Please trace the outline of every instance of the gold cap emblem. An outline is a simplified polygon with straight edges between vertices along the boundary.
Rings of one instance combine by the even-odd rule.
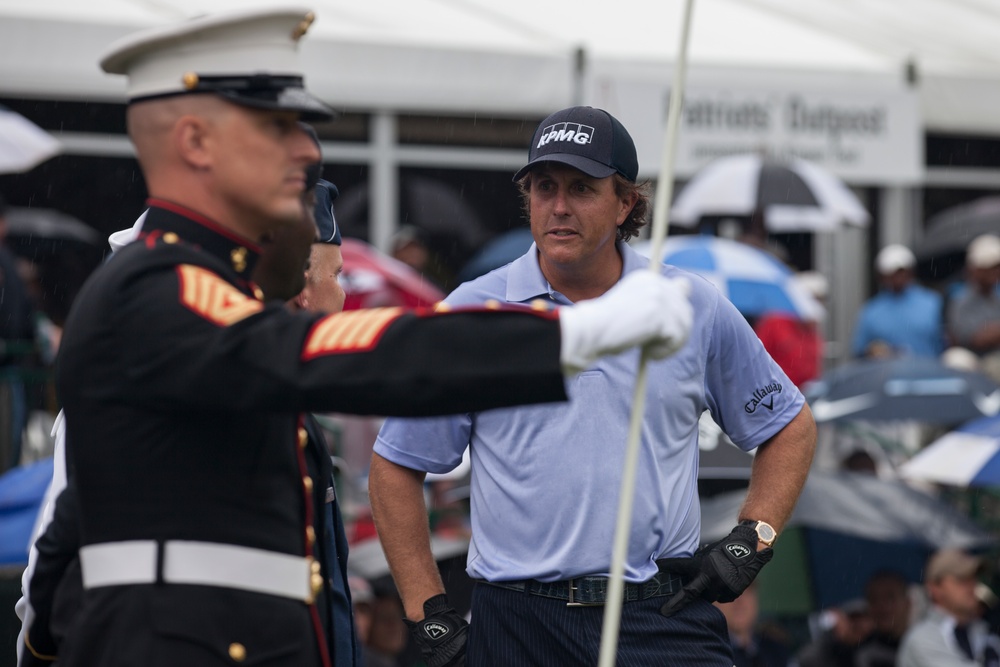
[[[311,26],[315,19],[315,14],[312,12],[308,12],[292,32],[292,39],[296,41],[306,34],[306,33]]]
[[[196,73],[192,72],[188,72],[183,75],[182,80],[183,85],[186,90],[192,90],[198,86],[199,81],[199,77]]]

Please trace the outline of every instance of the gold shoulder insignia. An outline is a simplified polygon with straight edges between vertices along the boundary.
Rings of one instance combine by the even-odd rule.
[[[381,335],[389,324],[404,312],[403,308],[393,307],[356,310],[330,315],[319,320],[312,328],[307,337],[302,353],[303,362],[320,356],[330,354],[367,351],[374,347]]]
[[[177,267],[180,285],[180,300],[183,305],[204,318],[220,326],[229,326],[262,310],[264,306],[261,302],[242,293],[235,287],[207,269],[191,265],[181,265]]]

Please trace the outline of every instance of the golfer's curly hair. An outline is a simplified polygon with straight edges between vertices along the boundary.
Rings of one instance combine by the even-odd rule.
[[[650,210],[650,182],[632,183],[619,174],[613,174],[615,194],[621,199],[626,200],[634,194],[636,199],[635,204],[624,222],[618,226],[617,239],[623,241],[627,241],[638,235],[640,229],[647,224]],[[521,197],[522,209],[526,218],[530,221],[530,187],[532,172],[528,173],[516,182]]]

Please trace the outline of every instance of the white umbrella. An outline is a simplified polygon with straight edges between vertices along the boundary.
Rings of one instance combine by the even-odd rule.
[[[686,227],[695,227],[704,217],[749,217],[762,212],[765,228],[772,232],[829,231],[844,223],[863,226],[870,222],[870,216],[855,195],[839,179],[815,164],[795,158],[785,161],[772,160],[758,155],[740,155],[717,159],[696,174],[678,196],[671,209],[671,222]]]
[[[27,171],[60,152],[60,143],[49,134],[21,115],[0,105],[0,173],[17,173]]]
[[[973,420],[937,439],[901,466],[899,472],[904,478],[962,487],[1000,487],[1000,416],[991,416]]]

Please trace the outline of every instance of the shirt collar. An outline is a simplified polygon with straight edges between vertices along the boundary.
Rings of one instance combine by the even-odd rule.
[[[544,276],[540,268],[536,243],[532,243],[530,249],[510,265],[507,281],[506,301],[513,303],[526,303],[537,298],[544,298],[555,299],[555,292]],[[627,243],[619,240],[616,246],[623,259],[623,276],[633,271],[647,267],[649,260],[638,253]]]

